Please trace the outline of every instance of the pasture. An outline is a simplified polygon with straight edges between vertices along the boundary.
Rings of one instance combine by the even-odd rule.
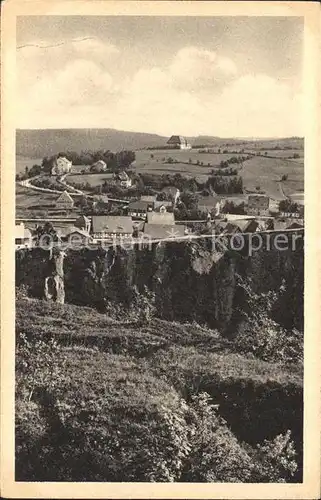
[[[212,168],[219,167],[220,162],[227,160],[234,156],[239,156],[235,153],[200,153],[198,149],[192,150],[185,150],[167,149],[165,150],[140,150],[136,151],[136,160],[133,165],[133,169],[138,173],[162,174],[175,173],[180,173],[187,176],[192,177],[200,175],[209,175]],[[164,159],[171,158],[179,163],[164,163]],[[199,161],[199,165],[195,164]]]
[[[259,156],[264,156],[281,158],[294,160],[295,161],[299,161],[304,159],[304,151],[302,150],[291,149],[277,150],[271,149],[268,149],[260,151],[261,155]],[[249,149],[245,148],[245,154],[249,153],[253,154],[257,154],[259,152],[253,148]],[[294,156],[292,155],[299,155],[299,158],[294,158],[296,159],[290,158]]]
[[[280,181],[283,175],[287,175],[288,179],[282,182],[285,195],[288,196],[297,191],[303,191],[304,187],[304,168],[302,164],[289,160],[273,158],[267,158],[260,156],[256,156],[244,163],[243,168],[240,173],[243,179],[244,189],[250,191],[255,191],[257,186],[269,196],[277,200],[285,199],[283,193],[278,181]]]
[[[85,183],[89,182],[88,183],[92,186],[97,186],[102,185],[104,181],[112,179],[113,175],[112,173],[101,173],[89,174],[91,173],[82,174],[78,174],[72,175],[68,175],[66,178],[66,182],[71,185]]]
[[[34,165],[41,165],[42,163],[42,159],[40,158],[30,158],[22,156],[17,155],[16,158],[16,169],[15,173],[17,174],[24,173],[25,171],[25,167],[28,167],[29,169]]]

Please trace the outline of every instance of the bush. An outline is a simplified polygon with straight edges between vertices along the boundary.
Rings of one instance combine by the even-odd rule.
[[[179,476],[184,456],[189,453],[188,440],[188,427],[185,421],[186,406],[174,390],[165,383],[149,375],[129,358],[99,353],[94,350],[79,348],[58,348],[53,344],[44,345],[40,342],[35,345],[24,343],[21,338],[17,353],[18,378],[17,383],[17,396],[16,439],[17,443],[16,466],[18,480],[61,481],[172,481]]]

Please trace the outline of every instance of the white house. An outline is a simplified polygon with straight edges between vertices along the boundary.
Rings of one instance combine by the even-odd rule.
[[[18,250],[22,248],[30,248],[32,245],[32,236],[31,231],[27,228],[25,228],[24,223],[20,223],[15,225],[15,249]]]
[[[51,175],[56,175],[54,176],[62,175],[70,173],[72,166],[72,162],[70,161],[65,157],[61,157],[56,158],[53,162],[53,165],[51,171]]]
[[[122,171],[115,175],[115,178],[117,182],[121,187],[128,188],[132,186],[132,181],[131,179],[125,171]]]
[[[168,145],[173,148],[178,149],[191,149],[191,146],[183,136],[174,135],[170,137],[170,138],[167,142]]]

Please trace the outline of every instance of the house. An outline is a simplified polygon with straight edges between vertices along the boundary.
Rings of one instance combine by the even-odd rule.
[[[51,171],[51,175],[58,176],[70,173],[71,171],[72,166],[72,162],[70,161],[65,157],[61,156],[62,157],[55,158],[53,161],[53,165]]]
[[[249,215],[269,215],[269,197],[265,195],[259,194],[252,194],[248,196],[248,208],[247,210]]]
[[[149,202],[152,209],[154,209],[156,201],[156,195],[142,195],[140,198],[141,201],[145,201]]]
[[[125,171],[123,171],[116,174],[115,173],[115,177],[114,177],[118,185],[122,186],[120,187],[128,188],[132,186],[132,181],[131,179]]]
[[[167,199],[173,202],[173,203],[175,206],[180,196],[180,192],[179,189],[174,186],[164,186],[166,187],[162,188],[161,192],[165,194],[166,198]]]
[[[185,236],[186,234],[186,226],[182,224],[172,225],[162,224],[156,223],[146,223],[144,227],[144,237],[145,239],[149,238],[154,240],[155,239],[159,239],[161,240],[173,238],[173,239]]]
[[[167,142],[167,143],[171,148],[178,149],[191,149],[191,146],[183,136],[174,135],[170,137],[170,138]]]
[[[99,160],[93,164],[90,168],[90,172],[95,172],[100,173],[98,172],[103,172],[107,171],[107,167],[106,163],[102,160]]]
[[[153,203],[152,203],[148,201],[139,200],[131,202],[127,205],[127,212],[130,217],[146,220],[147,214],[148,212],[153,210]]]
[[[239,219],[241,220],[236,220],[224,222],[224,221],[218,223],[215,227],[218,234],[231,234],[248,233],[252,233],[256,232],[259,227],[259,223],[254,219]]]
[[[68,226],[61,228],[57,232],[58,236],[60,240],[66,242],[71,246],[79,247],[80,246],[86,246],[91,241],[91,237],[89,232],[76,226],[72,225],[73,226]]]
[[[77,218],[74,224],[76,228],[86,231],[88,234],[90,231],[91,222],[89,218],[84,215],[81,215],[81,216]]]
[[[22,248],[30,248],[32,245],[32,236],[31,231],[27,228],[25,227],[24,223],[21,222],[20,224],[16,224],[15,227],[15,249],[18,250]]]
[[[205,205],[198,205],[198,209],[201,211],[211,215],[214,217],[216,217],[220,215],[221,207],[221,201],[217,198],[213,197],[209,197],[209,203]]]
[[[304,224],[303,220],[292,220],[287,223],[286,229],[302,229],[304,228]]]
[[[131,238],[133,231],[133,225],[131,217],[125,216],[111,216],[103,215],[101,216],[93,216],[92,219],[91,235],[95,243],[96,242],[106,240],[111,240],[127,238]]]
[[[150,224],[158,224],[167,225],[173,226],[175,223],[174,214],[171,212],[164,211],[166,212],[148,212],[147,215],[147,223]]]
[[[73,208],[74,204],[73,198],[70,195],[67,191],[64,191],[57,199],[55,205],[57,209],[64,210],[70,210]]]
[[[162,201],[156,200],[154,204],[154,211],[159,212],[163,212],[173,208],[173,203],[170,201],[166,201],[168,200]]]

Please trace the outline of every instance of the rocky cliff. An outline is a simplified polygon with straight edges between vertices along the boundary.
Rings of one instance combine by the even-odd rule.
[[[63,254],[59,251],[52,253],[39,249],[16,251],[16,286],[26,285],[30,296],[77,304],[93,306],[102,311],[108,301],[122,302],[127,308],[133,299],[134,289],[142,290],[146,287],[155,293],[157,316],[168,320],[189,321],[195,320],[223,330],[227,329],[238,320],[234,312],[246,307],[239,282],[246,280],[255,294],[271,291],[287,290],[282,297],[282,309],[286,318],[287,326],[302,329],[303,319],[304,256],[302,239],[297,244],[295,249],[281,250],[262,248],[251,255],[246,252],[227,250],[221,253],[214,249],[209,241],[156,243],[148,248],[131,247],[127,249],[123,248],[68,250]]]

